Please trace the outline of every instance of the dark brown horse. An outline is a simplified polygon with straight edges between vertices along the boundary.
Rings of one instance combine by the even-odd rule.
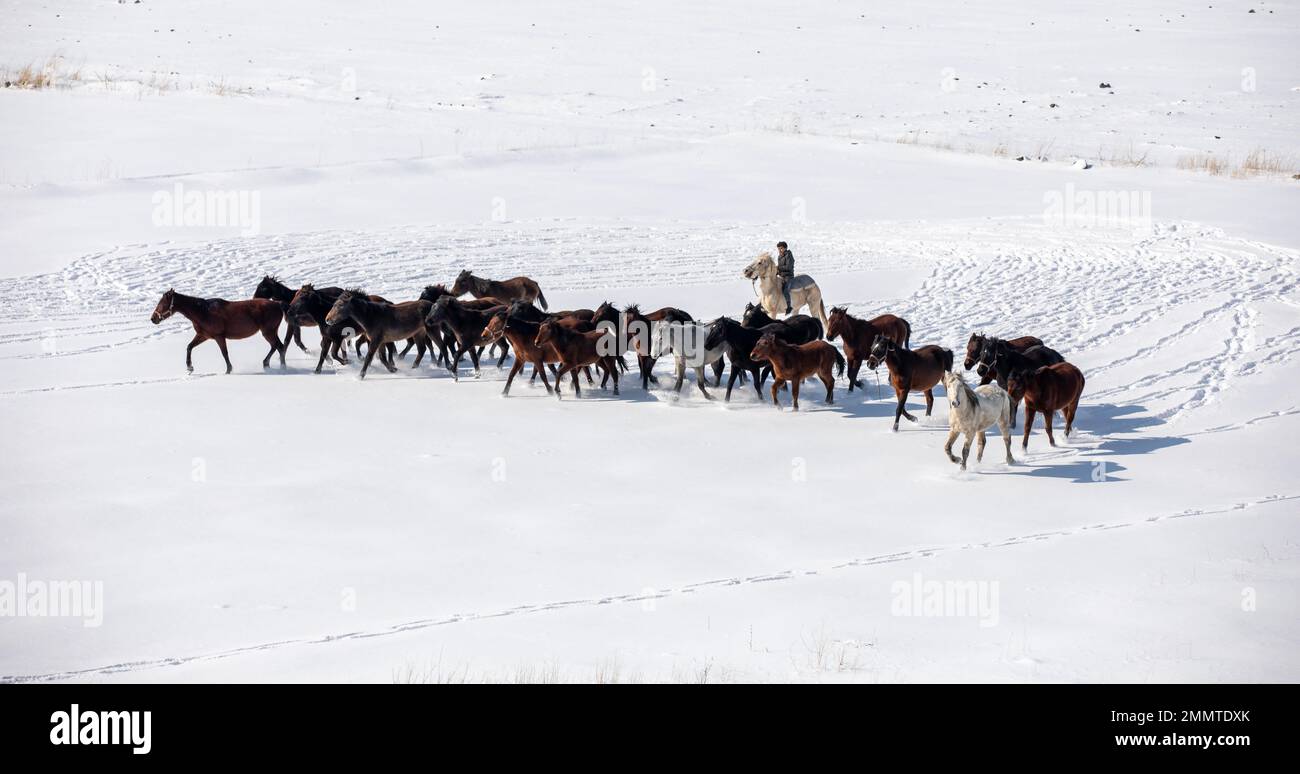
[[[373,359],[378,351],[382,363],[392,372],[397,372],[389,344],[409,338],[415,338],[419,353],[415,366],[431,345],[424,327],[424,319],[430,307],[429,303],[417,300],[395,304],[371,301],[361,290],[344,291],[326,315],[326,325],[332,325],[348,319],[354,320],[365,333],[370,342],[359,377],[364,378]]]
[[[231,373],[233,368],[228,355],[227,340],[247,339],[260,331],[271,347],[263,362],[263,368],[269,367],[270,357],[278,351],[282,368],[285,367],[285,352],[288,343],[280,340],[278,330],[283,317],[284,306],[278,300],[258,299],[233,302],[215,298],[203,299],[184,295],[169,289],[162,296],[151,317],[151,323],[158,324],[178,311],[191,322],[196,333],[187,347],[186,356],[187,371],[193,372],[192,349],[210,338],[217,342],[226,364],[226,374]]]
[[[828,320],[827,339],[831,341],[842,338],[844,351],[848,365],[848,391],[852,392],[855,387],[863,387],[858,377],[862,363],[868,356],[877,335],[883,335],[905,349],[910,348],[911,325],[905,319],[891,314],[880,315],[869,320],[859,319],[848,314],[846,307],[832,307]]]
[[[1026,414],[1022,447],[1026,449],[1036,412],[1043,413],[1046,432],[1050,445],[1055,446],[1052,423],[1053,411],[1062,411],[1065,419],[1065,436],[1069,438],[1085,382],[1084,376],[1078,368],[1067,362],[1032,369],[1013,370],[1008,378],[1009,385],[1023,394]]]
[[[272,275],[265,275],[254,291],[253,298],[269,299],[279,301],[287,305],[291,303],[296,291],[283,283]],[[286,312],[285,319],[287,330],[284,340],[286,347],[291,340],[304,352],[308,351],[301,339],[301,327],[318,324],[309,318],[297,319]],[[341,288],[322,288],[322,292],[332,292],[336,296],[342,292]]]
[[[559,357],[561,366],[556,375],[555,397],[560,398],[562,379],[565,373],[571,374],[575,395],[581,397],[576,368],[600,363],[613,378],[613,395],[619,395],[619,378],[616,354],[618,345],[607,338],[609,334],[604,329],[586,332],[574,331],[552,319],[540,324],[535,342],[537,346],[552,346]]]
[[[798,411],[800,387],[803,380],[816,374],[826,387],[826,404],[833,404],[834,377],[844,372],[845,360],[834,346],[824,341],[815,341],[804,344],[785,344],[774,333],[766,333],[758,340],[750,353],[753,360],[770,362],[774,376],[771,392],[773,404],[780,408],[779,392],[788,381],[791,389],[794,411]]]
[[[495,312],[507,309],[500,304],[481,310],[474,307],[478,304],[462,302],[451,296],[444,296],[428,309],[424,324],[432,337],[434,330],[441,329],[450,332],[455,342],[450,369],[454,379],[458,381],[458,367],[461,359],[468,350],[473,364],[476,378],[480,375],[480,355],[482,348],[494,341],[483,334]],[[503,349],[502,360],[506,357]]]
[[[1064,362],[1064,358],[1056,351],[1043,345],[1030,346],[1021,351],[1015,350],[1004,341],[996,339],[990,339],[985,343],[984,352],[993,352],[992,365],[988,369],[995,377],[999,386],[1003,387],[1008,393],[1011,401],[1011,427],[1015,429],[1019,405],[1023,395],[1011,388],[1008,378],[1012,371],[1032,369]]]
[[[940,382],[944,373],[951,370],[954,357],[952,351],[936,345],[927,345],[913,350],[905,348],[882,334],[878,334],[871,347],[865,364],[874,371],[883,362],[887,365],[890,376],[890,382],[896,392],[897,402],[893,431],[898,430],[900,416],[906,417],[909,421],[916,422],[916,418],[906,411],[905,405],[908,395],[915,391],[923,391],[926,402],[926,416],[931,416],[933,405],[933,387]]]
[[[492,297],[507,303],[514,300],[537,301],[544,310],[549,307],[538,283],[528,277],[522,276],[500,281],[476,277],[468,269],[460,272],[451,289],[451,293],[458,297],[468,292],[476,298]]]
[[[636,303],[624,309],[622,330],[627,333],[629,346],[637,355],[643,389],[647,389],[651,380],[658,382],[651,373],[658,358],[650,353],[652,326],[658,323],[677,323],[694,321],[690,314],[677,308],[667,307],[643,314]]]
[[[997,338],[978,333],[973,333],[968,341],[963,366],[966,371],[978,366],[977,371],[981,378],[980,385],[987,384],[995,379],[995,374],[991,368],[991,361],[987,364],[981,366],[981,358],[985,348],[990,341],[999,341]],[[1030,347],[1044,344],[1039,338],[1031,336],[1024,336],[1010,339],[1000,339],[1010,347],[1021,352]]]

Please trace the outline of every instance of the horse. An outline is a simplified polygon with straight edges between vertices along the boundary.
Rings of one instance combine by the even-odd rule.
[[[468,292],[476,298],[491,297],[508,303],[514,300],[537,301],[544,310],[549,307],[538,283],[528,277],[522,276],[500,281],[476,277],[467,269],[460,272],[452,286],[451,293],[458,298]]]
[[[794,412],[799,410],[799,394],[802,380],[816,374],[827,388],[825,404],[833,404],[834,377],[831,372],[833,367],[836,375],[844,374],[845,360],[834,346],[824,341],[819,340],[803,344],[786,344],[774,332],[764,334],[754,346],[751,355],[754,360],[770,362],[775,378],[770,390],[773,403],[780,410],[779,392],[786,383],[790,384]]]
[[[432,339],[432,331],[439,329],[449,330],[454,338],[456,347],[452,357],[450,370],[454,379],[458,382],[458,367],[461,359],[468,350],[471,357],[476,378],[481,377],[480,356],[482,348],[493,341],[484,336],[484,331],[492,317],[497,311],[507,309],[501,304],[481,310],[466,302],[462,302],[451,296],[443,296],[427,310],[425,325]],[[504,348],[500,359],[504,360],[506,350]]]
[[[1011,413],[1012,428],[1016,426],[1017,414],[1022,395],[1009,386],[1008,375],[1015,370],[1030,369],[1064,362],[1064,358],[1056,351],[1043,345],[1030,346],[1020,353],[1005,342],[997,339],[989,339],[985,346],[985,352],[992,352],[991,367],[985,368],[994,374],[998,384],[1008,391],[1012,402]]]
[[[896,392],[897,402],[893,430],[898,431],[900,415],[915,423],[916,418],[906,411],[905,405],[907,397],[913,391],[923,391],[926,401],[926,416],[931,416],[933,404],[933,387],[940,382],[944,373],[951,370],[953,363],[953,351],[937,345],[927,345],[914,350],[905,348],[883,334],[878,334],[871,346],[866,363],[874,372],[883,361],[887,366],[890,376],[890,382]]]
[[[716,323],[684,322],[678,323],[659,324],[654,326],[649,350],[656,358],[671,354],[675,357],[677,381],[674,390],[680,394],[684,380],[688,360],[696,372],[697,386],[706,398],[713,400],[706,387],[705,367],[710,365],[714,367],[716,385],[720,386],[724,367],[723,357],[726,351],[725,344],[720,344],[711,349],[704,345]]]
[[[997,340],[996,337],[991,337],[981,333],[972,333],[966,346],[966,354],[963,363],[964,370],[969,371],[980,364],[983,350],[989,340]],[[1032,346],[1043,345],[1041,339],[1031,336],[1024,336],[1010,339],[1001,339],[1010,347],[1021,352]],[[981,377],[980,385],[987,384],[995,379],[995,375],[989,366],[977,367],[977,372]]]
[[[848,364],[848,391],[852,392],[855,387],[863,387],[858,377],[862,363],[868,354],[877,335],[883,335],[906,349],[910,347],[911,326],[905,319],[891,314],[880,315],[869,320],[858,319],[848,314],[846,307],[832,307],[827,330],[827,338],[830,342],[842,337],[844,351]]]
[[[977,462],[981,462],[986,444],[986,429],[996,423],[1004,440],[1007,465],[1015,464],[1011,453],[1010,414],[1010,399],[1006,391],[996,385],[981,385],[974,389],[967,385],[960,373],[946,370],[941,378],[948,397],[950,430],[944,449],[951,462],[960,464],[962,471],[966,470],[967,461],[973,440],[978,436]],[[952,446],[959,435],[964,433],[966,437],[960,460],[952,453]]]
[[[424,320],[430,306],[427,302],[417,300],[393,304],[369,300],[364,292],[356,289],[343,292],[326,315],[325,322],[330,326],[347,319],[354,320],[365,333],[370,343],[360,373],[360,378],[364,379],[369,367],[377,352],[383,365],[392,373],[397,371],[389,344],[408,338],[414,338],[419,349],[416,364],[431,345],[429,338],[424,328]]]
[[[767,312],[774,317],[783,314],[786,306],[781,284],[781,279],[778,275],[776,264],[769,252],[763,252],[742,271],[743,276],[758,284],[757,294],[761,304]],[[822,322],[823,330],[829,326],[820,288],[809,275],[797,275],[790,280],[791,311],[796,312],[805,307]]]
[[[1009,376],[1008,383],[1012,389],[1023,394],[1026,414],[1022,447],[1026,450],[1036,411],[1043,413],[1046,432],[1050,445],[1055,446],[1052,424],[1053,411],[1061,410],[1065,419],[1065,436],[1069,437],[1085,382],[1084,376],[1078,368],[1067,362],[1030,369],[1014,369]]]
[[[705,347],[710,350],[720,347],[724,347],[732,366],[725,399],[729,401],[735,383],[743,371],[748,371],[753,378],[754,387],[760,399],[763,397],[761,387],[765,378],[764,369],[768,367],[767,362],[755,360],[751,355],[753,347],[764,334],[771,333],[782,338],[790,336],[792,331],[779,325],[770,325],[760,329],[750,328],[731,318],[723,316],[714,321],[711,331],[705,341]],[[795,343],[786,339],[787,343]]]
[[[799,343],[806,343],[820,339],[825,336],[825,329],[820,321],[814,317],[802,314],[795,314],[783,319],[772,318],[761,306],[751,303],[747,303],[740,322],[747,327],[756,328],[762,328],[774,324],[786,326],[791,329]],[[787,338],[788,342],[795,340]]]
[[[347,365],[346,347],[342,347],[349,321],[345,320],[333,326],[326,324],[325,319],[329,311],[342,291],[334,292],[334,288],[315,289],[312,284],[306,284],[295,293],[286,310],[286,316],[301,319],[310,319],[313,325],[319,328],[321,333],[321,350],[315,373],[320,374],[327,355],[339,363]]]
[[[278,301],[287,305],[291,303],[296,292],[272,275],[264,275],[263,279],[258,284],[253,295],[254,299],[268,299]],[[316,326],[316,322],[309,319],[297,319],[286,313],[285,320],[287,327],[285,339],[286,346],[291,339],[304,352],[309,352],[301,340],[301,326]],[[332,287],[322,289],[322,291],[331,291],[336,295],[343,293],[341,288]]]
[[[536,346],[552,346],[562,365],[557,372],[555,394],[558,400],[561,396],[562,377],[567,373],[571,374],[576,397],[581,395],[576,369],[600,363],[613,378],[613,395],[619,395],[619,376],[615,357],[608,353],[617,351],[616,345],[606,340],[607,330],[596,330],[585,332],[571,330],[553,319],[540,324],[535,341]]]
[[[691,315],[685,311],[672,307],[665,307],[649,313],[643,314],[635,302],[624,309],[622,331],[627,332],[630,346],[637,354],[643,388],[648,390],[657,356],[652,355],[650,351],[650,340],[655,324],[693,322]]]
[[[188,372],[193,372],[192,349],[208,339],[216,340],[226,364],[226,373],[230,374],[233,369],[227,350],[227,341],[247,338],[260,331],[272,347],[263,361],[263,367],[268,368],[272,354],[279,353],[281,368],[285,367],[285,353],[287,342],[281,342],[277,332],[284,315],[284,306],[280,301],[265,299],[235,301],[213,298],[206,299],[179,294],[172,288],[164,293],[151,316],[151,322],[157,325],[178,311],[191,322],[196,332],[186,349],[186,366]]]
[[[560,362],[560,356],[551,345],[538,345],[536,341],[541,322],[529,319],[526,313],[515,314],[516,306],[522,302],[516,302],[509,307],[496,310],[484,331],[484,337],[496,340],[504,337],[515,350],[515,360],[502,391],[502,396],[508,396],[514,377],[523,370],[524,363],[532,363],[534,368],[534,378],[540,374],[548,395],[553,391],[545,373],[547,364]]]

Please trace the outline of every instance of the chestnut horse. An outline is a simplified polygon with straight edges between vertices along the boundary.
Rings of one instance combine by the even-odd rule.
[[[210,338],[217,342],[226,364],[226,373],[230,374],[233,369],[227,350],[227,340],[248,338],[260,331],[271,347],[263,362],[263,367],[268,368],[272,354],[279,353],[281,368],[285,367],[285,353],[287,341],[281,342],[277,332],[284,317],[283,305],[277,300],[257,299],[233,302],[215,298],[205,299],[183,295],[171,289],[164,293],[151,316],[151,322],[157,325],[178,311],[192,323],[196,334],[187,347],[186,364],[188,372],[193,372],[192,349]]]
[[[868,355],[877,335],[883,335],[904,348],[910,348],[911,325],[905,319],[891,314],[884,314],[868,320],[859,319],[848,314],[846,307],[833,307],[830,312],[827,339],[831,341],[842,337],[844,351],[848,365],[848,391],[852,392],[855,386],[862,388],[858,375],[862,364]]]
[[[549,307],[538,283],[528,277],[522,276],[502,281],[476,277],[468,269],[460,272],[451,289],[452,294],[458,297],[468,292],[476,298],[491,297],[507,303],[514,300],[537,301],[544,310]]]
[[[883,334],[878,334],[871,346],[866,363],[870,369],[876,370],[882,361],[887,365],[890,376],[890,382],[896,392],[897,402],[893,430],[898,431],[900,415],[915,423],[916,418],[906,411],[905,404],[909,392],[923,391],[926,402],[926,416],[931,416],[933,405],[933,387],[941,381],[944,373],[951,370],[954,358],[952,351],[937,345],[927,345],[914,350],[905,348]]]
[[[1007,380],[1010,388],[1023,394],[1026,412],[1022,447],[1026,449],[1036,412],[1043,413],[1046,432],[1050,445],[1055,446],[1052,424],[1053,412],[1061,410],[1065,419],[1065,436],[1069,437],[1085,382],[1084,376],[1078,368],[1067,362],[1032,369],[1013,370]]]
[[[560,399],[562,379],[565,373],[570,373],[576,397],[581,395],[577,373],[578,368],[599,363],[613,379],[613,395],[619,395],[619,380],[617,360],[613,353],[617,351],[617,346],[614,342],[606,340],[607,330],[583,332],[572,330],[554,320],[548,320],[540,325],[534,342],[538,347],[549,346],[553,347],[562,364],[556,375],[555,396]]]
[[[419,300],[392,304],[368,300],[366,294],[358,289],[344,292],[336,301],[324,319],[329,326],[350,318],[360,326],[369,340],[369,346],[361,369],[360,378],[364,378],[373,359],[378,351],[382,363],[392,372],[397,372],[390,349],[387,345],[409,338],[415,338],[418,349],[416,365],[431,345],[424,328],[424,320],[431,304]]]
[[[794,411],[798,411],[800,387],[803,380],[816,374],[826,387],[826,404],[833,404],[834,370],[836,376],[844,372],[845,360],[834,346],[824,341],[815,341],[804,344],[788,344],[782,341],[773,333],[766,333],[757,341],[751,352],[752,360],[770,362],[774,376],[771,392],[773,404],[780,409],[779,392],[786,383],[790,384]]]

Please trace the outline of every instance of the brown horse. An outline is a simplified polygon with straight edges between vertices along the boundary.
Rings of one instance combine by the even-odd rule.
[[[193,372],[192,351],[196,346],[209,339],[216,340],[226,364],[226,373],[230,374],[233,369],[227,350],[227,340],[248,338],[260,331],[271,347],[263,362],[263,367],[268,368],[272,354],[279,353],[281,366],[285,368],[285,353],[287,342],[281,342],[277,332],[283,319],[283,306],[278,300],[258,299],[233,302],[215,298],[203,299],[184,295],[169,289],[162,296],[151,317],[151,323],[158,324],[178,311],[191,322],[196,333],[186,350],[186,365],[189,372]]]
[[[833,404],[834,368],[836,376],[844,372],[845,360],[834,346],[824,341],[815,341],[804,344],[785,344],[772,333],[767,333],[760,338],[751,351],[752,360],[769,362],[775,378],[771,386],[772,403],[780,409],[779,392],[786,383],[790,384],[794,411],[798,411],[800,386],[803,380],[815,374],[820,378],[826,388],[826,404]]]
[[[842,337],[844,351],[848,365],[849,392],[862,385],[858,378],[861,365],[868,355],[877,335],[883,335],[904,348],[910,348],[911,325],[905,319],[891,314],[884,314],[866,321],[849,315],[845,307],[833,307],[828,318],[827,340],[833,341],[838,337]]]
[[[419,300],[392,304],[368,300],[366,294],[359,290],[349,290],[342,293],[327,314],[325,320],[328,326],[350,318],[360,326],[369,340],[369,346],[361,369],[360,378],[364,378],[374,357],[378,352],[381,361],[391,373],[397,371],[390,348],[386,345],[409,338],[415,338],[418,350],[415,366],[432,345],[424,327],[424,319],[430,307],[430,303]]]
[[[1058,364],[1031,369],[1013,370],[1008,378],[1008,386],[1023,394],[1025,405],[1024,436],[1021,447],[1026,449],[1036,412],[1043,413],[1046,433],[1052,446],[1056,446],[1053,434],[1052,421],[1054,411],[1062,411],[1065,419],[1065,436],[1069,437],[1085,382],[1084,376],[1078,368],[1066,361]]]
[[[507,303],[514,300],[537,301],[544,310],[548,308],[548,304],[537,282],[524,276],[499,281],[476,277],[468,269],[460,272],[451,289],[452,294],[458,297],[468,292],[476,298],[491,297]]]
[[[562,365],[556,374],[555,397],[560,398],[562,377],[567,373],[571,374],[576,396],[581,396],[577,372],[578,368],[599,363],[613,379],[613,395],[619,395],[619,378],[615,342],[605,340],[607,333],[603,329],[585,332],[572,330],[556,321],[548,320],[539,326],[535,344],[540,347],[548,345],[554,347]]]
[[[642,314],[637,304],[633,304],[624,309],[622,330],[627,333],[629,346],[637,355],[644,390],[648,388],[650,381],[659,382],[653,376],[653,369],[658,357],[651,354],[650,349],[653,327],[657,323],[673,323],[690,322],[694,320],[688,312],[672,307],[665,307],[649,313]]]
[[[926,416],[931,416],[933,405],[933,387],[941,381],[944,373],[951,370],[953,363],[953,352],[937,345],[927,345],[914,350],[905,348],[880,333],[872,343],[866,363],[869,368],[876,370],[882,361],[887,365],[890,376],[890,382],[896,392],[897,402],[893,431],[898,430],[900,416],[906,417],[909,421],[916,422],[916,418],[906,411],[905,404],[909,392],[923,391],[926,402]]]
[[[254,291],[253,298],[258,299],[269,299],[279,301],[289,305],[292,301],[296,292],[272,275],[265,275]],[[317,323],[308,318],[298,318],[286,313],[285,318],[287,330],[284,340],[286,347],[292,339],[303,352],[308,351],[301,339],[301,326],[313,326]],[[336,296],[342,292],[341,288],[321,288],[321,292],[329,292]]]
[[[541,323],[513,313],[516,307],[512,305],[509,309],[499,309],[493,316],[484,331],[484,337],[495,341],[504,337],[515,350],[515,361],[502,392],[502,396],[508,396],[513,380],[522,370],[526,363],[533,363],[534,377],[540,375],[549,395],[552,391],[546,375],[546,364],[561,362],[559,355],[552,345],[540,345],[536,343],[537,336]]]
[[[453,350],[449,369],[457,382],[460,358],[468,351],[471,357],[476,378],[480,376],[480,355],[483,347],[491,343],[499,343],[500,339],[491,339],[484,336],[485,329],[495,313],[506,308],[501,304],[483,309],[474,308],[478,303],[462,302],[451,296],[443,296],[429,309],[425,321],[426,330],[432,335],[439,330],[449,332],[453,339]],[[500,359],[506,357],[504,348]]]

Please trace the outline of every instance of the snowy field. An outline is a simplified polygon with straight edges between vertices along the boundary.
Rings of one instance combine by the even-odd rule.
[[[1300,496],[1293,439],[1300,430],[1300,166],[1300,4],[1144,1],[1099,11],[1092,3],[729,3],[488,3],[433,9],[424,4],[146,2],[11,4],[0,27],[6,82],[34,63],[51,84],[0,89],[0,449],[0,603],[27,582],[87,582],[103,592],[94,615],[0,616],[0,681],[845,681],[1300,681]],[[561,403],[521,381],[502,399],[503,371],[455,382],[439,367],[357,376],[357,364],[313,374],[319,335],[265,372],[261,338],[231,343],[232,376],[207,342],[184,371],[187,322],[148,320],[163,290],[240,300],[270,273],[290,284],[359,285],[397,301],[469,268],[482,277],[532,276],[555,309],[629,303],[738,317],[754,294],[741,269],[782,238],[832,303],[862,317],[893,312],[912,322],[912,346],[939,343],[961,355],[971,332],[1039,336],[1087,376],[1074,436],[1052,449],[1039,425],[1008,467],[993,436],[985,460],[963,473],[944,456],[948,404],[940,389],[933,416],[893,433],[890,387],[864,369],[865,392],[803,390],[802,412],[778,411],[739,384],[730,404],[625,379],[620,397],[595,389]],[[180,191],[230,193],[250,204],[251,221],[160,223],[157,204]],[[979,590],[978,610],[928,610],[930,586]],[[1110,196],[1138,207],[1119,219],[1088,205]],[[1226,172],[1185,168],[1209,156]]]

